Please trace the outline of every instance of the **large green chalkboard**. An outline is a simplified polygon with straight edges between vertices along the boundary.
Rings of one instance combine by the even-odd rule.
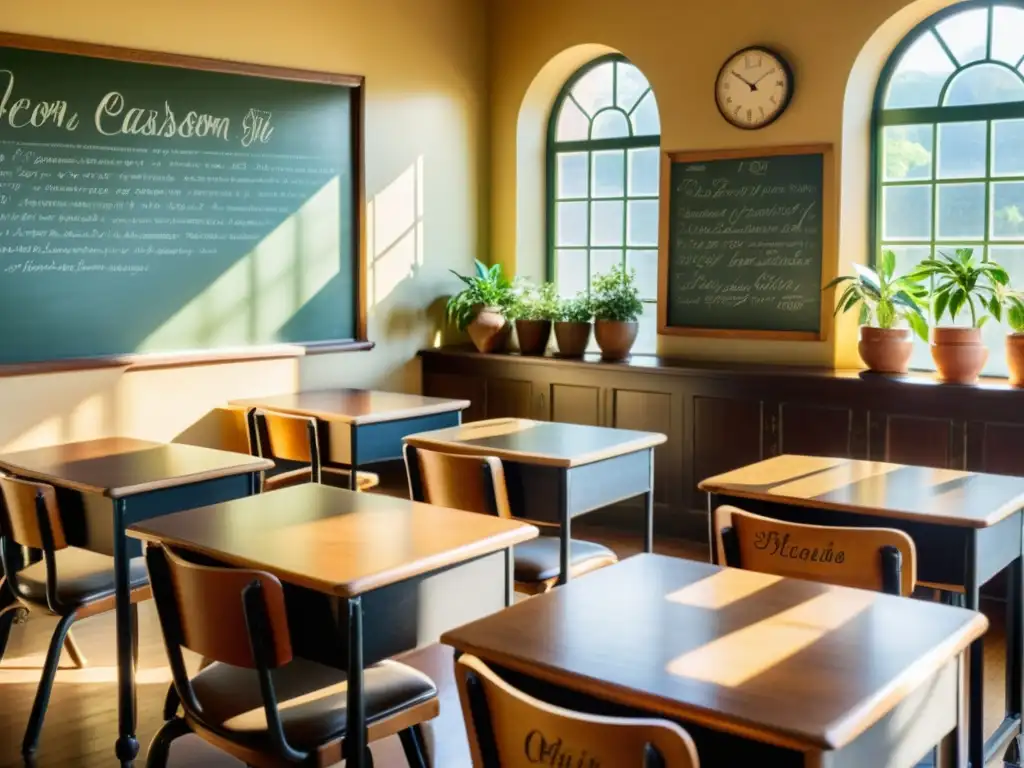
[[[359,229],[361,78],[280,70],[11,36],[0,38],[0,365],[156,353],[239,350],[279,344],[335,345],[361,335]]]
[[[828,147],[804,147],[773,150],[756,155],[746,153],[706,154],[665,154],[662,182],[668,193],[663,201],[660,328],[663,333],[808,339],[821,339],[825,334],[821,292],[828,212],[826,190],[830,159]]]

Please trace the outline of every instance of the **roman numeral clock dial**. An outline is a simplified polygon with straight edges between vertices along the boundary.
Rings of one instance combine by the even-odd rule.
[[[764,127],[778,119],[788,106],[793,94],[793,75],[790,67],[781,55],[769,49],[758,46],[744,49],[731,56],[720,69],[715,86],[715,93],[718,109],[726,120],[736,127],[744,129],[756,129]]]

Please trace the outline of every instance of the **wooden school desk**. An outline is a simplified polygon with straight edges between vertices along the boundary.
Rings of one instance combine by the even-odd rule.
[[[409,435],[405,441],[414,447],[451,453],[498,457],[503,462],[512,515],[542,522],[559,524],[561,570],[559,584],[567,582],[572,518],[636,496],[645,496],[644,552],[651,552],[653,545],[653,449],[667,440],[664,434],[591,426],[508,418],[480,421],[446,429]]]
[[[314,418],[322,425],[320,429],[321,454],[324,465],[349,470],[349,488],[355,491],[356,469],[367,464],[402,457],[402,438],[412,433],[457,425],[461,422],[461,411],[470,406],[470,401],[438,398],[407,394],[353,389],[335,389],[303,392],[229,401],[232,406],[249,407]]]
[[[898,528],[908,533],[916,543],[919,581],[950,589],[964,589],[967,608],[978,610],[980,586],[1007,568],[1007,596],[1006,717],[987,742],[983,732],[983,651],[980,640],[971,647],[969,748],[971,764],[978,767],[1009,750],[1008,759],[1014,762],[1019,758],[1015,738],[1021,731],[1021,708],[1024,701],[1024,614],[1022,610],[1022,563],[1024,478],[847,459],[783,455],[702,481],[699,487],[709,493],[709,511],[722,504],[731,504],[763,515],[792,521],[822,525]]]
[[[958,747],[961,712],[960,684],[964,649],[988,628],[985,616],[965,609],[643,553],[446,634],[441,641],[479,657],[528,693],[560,706],[601,714],[668,717],[684,726],[695,740],[702,766],[770,766],[774,768],[910,768],[940,741],[943,760],[965,765]]]
[[[362,494],[311,483],[141,522],[128,533],[144,541],[163,543],[206,555],[221,563],[270,572],[284,583],[293,647],[298,656],[348,670],[346,753],[352,766],[363,766],[366,726],[361,690],[363,667],[413,648],[435,642],[445,630],[504,608],[512,585],[511,546],[536,537],[537,528],[523,523],[372,494]]]
[[[124,531],[132,523],[177,511],[256,493],[260,472],[273,466],[273,462],[255,457],[182,444],[163,444],[127,438],[107,438],[0,455],[0,469],[21,478],[47,483],[56,487],[69,545],[114,556],[116,596],[116,635],[118,662],[119,735],[115,751],[122,764],[130,764],[140,749],[135,734],[136,723],[132,628],[130,618],[129,559],[139,553],[139,547],[128,542]]]

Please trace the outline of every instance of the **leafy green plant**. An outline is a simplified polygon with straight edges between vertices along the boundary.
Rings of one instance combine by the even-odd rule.
[[[576,297],[563,299],[559,302],[556,320],[566,322],[590,322],[593,316],[593,307],[590,297],[584,292],[579,292]]]
[[[915,272],[908,276],[895,277],[895,255],[890,249],[881,253],[877,271],[859,264],[853,265],[856,274],[837,277],[825,286],[825,290],[842,285],[846,285],[836,304],[835,315],[846,312],[859,304],[859,322],[863,325],[875,324],[878,328],[889,329],[894,328],[898,320],[903,319],[921,339],[927,340],[927,321],[923,311],[927,296],[927,289],[921,284],[925,277]]]
[[[947,312],[954,323],[960,311],[966,307],[970,315],[972,328],[981,328],[990,315],[1001,321],[1002,314],[1001,288],[1009,285],[1009,277],[1006,271],[995,262],[980,260],[974,255],[972,248],[957,249],[955,257],[939,251],[938,258],[921,260],[915,271],[916,277],[932,279],[934,286],[930,292],[935,321],[939,322]]]
[[[1014,289],[1008,284],[996,284],[994,295],[996,303],[994,310],[991,300],[988,307],[989,311],[997,320],[1001,320],[1004,315],[1012,333],[1024,334],[1024,293]]]
[[[643,311],[643,305],[639,297],[639,292],[635,285],[636,273],[634,269],[627,270],[617,263],[609,272],[593,276],[591,290],[594,317],[598,320],[629,322],[635,322]]]
[[[554,283],[543,283],[538,287],[525,282],[514,296],[507,315],[510,319],[521,320],[553,320],[557,318],[559,311],[559,301]]]
[[[465,330],[482,307],[494,307],[505,313],[509,310],[513,300],[512,284],[504,274],[500,263],[489,267],[475,259],[475,274],[471,276],[462,275],[454,270],[449,270],[468,286],[448,299],[447,306],[447,315],[450,322],[454,322],[460,330]]]

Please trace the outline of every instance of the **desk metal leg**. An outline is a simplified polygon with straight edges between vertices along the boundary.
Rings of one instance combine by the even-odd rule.
[[[1006,718],[1018,724],[1024,708],[1024,642],[1024,607],[1021,602],[1024,597],[1024,559],[1018,558],[1007,570],[1006,639],[1006,655],[1005,706]],[[1004,760],[1013,764],[1020,762],[1021,754],[1018,737],[1012,740],[1004,756]]]
[[[505,562],[505,607],[510,607],[514,602],[514,553],[512,547],[507,547],[504,552]]]
[[[353,768],[367,768],[368,737],[363,686],[363,642],[361,598],[355,597],[347,600],[348,620],[347,722],[344,749],[346,766]]]
[[[125,534],[126,502],[123,498],[113,501],[114,509],[114,524],[113,539],[115,582],[116,636],[118,667],[118,690],[119,734],[115,749],[116,756],[122,765],[131,765],[140,750],[135,733],[136,715],[134,645],[133,635],[128,550],[128,542]]]
[[[560,572],[558,580],[559,586],[567,583],[570,577],[571,554],[570,550],[571,538],[571,520],[569,512],[569,474],[564,470],[559,473],[558,490],[558,507],[560,518]]]
[[[972,768],[984,768],[985,739],[984,735],[983,656],[983,648],[982,639],[977,639],[970,645],[969,652],[968,712],[968,759]],[[976,532],[972,530],[967,536],[965,564],[965,600],[966,608],[977,611],[980,603],[980,585],[978,577],[978,544]]]
[[[644,495],[645,503],[644,553],[653,553],[654,521],[654,453],[653,449],[648,449],[649,477],[648,491]]]

